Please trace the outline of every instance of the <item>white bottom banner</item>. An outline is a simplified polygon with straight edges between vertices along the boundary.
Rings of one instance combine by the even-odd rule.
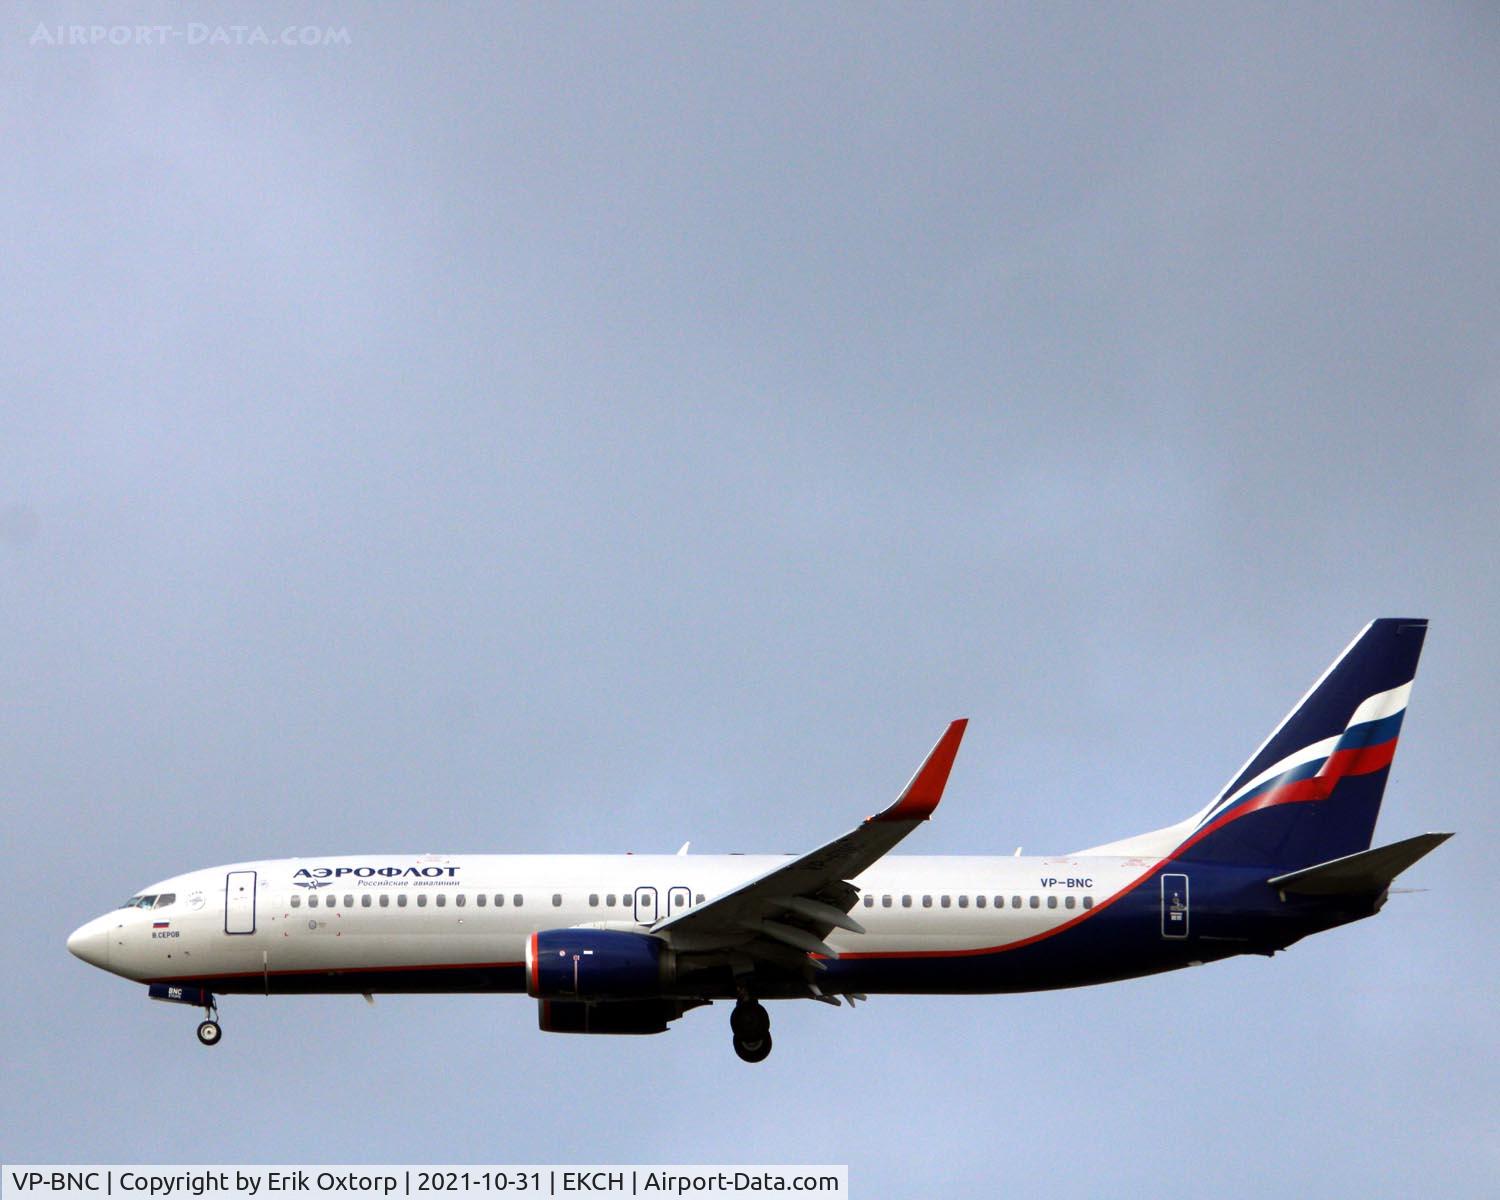
[[[455,1166],[217,1166],[54,1166],[5,1166],[0,1200],[285,1200],[411,1200],[491,1200],[499,1196],[571,1196],[700,1198],[766,1195],[848,1197],[848,1165],[481,1165]]]

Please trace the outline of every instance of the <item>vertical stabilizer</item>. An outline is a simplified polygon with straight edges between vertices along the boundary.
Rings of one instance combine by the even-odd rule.
[[[1382,618],[1367,626],[1280,724],[1196,822],[1183,847],[1181,857],[1203,861],[1268,864],[1290,870],[1352,854],[1369,848],[1427,628],[1422,619]]]
[[[1150,855],[1192,861],[1268,866],[1286,872],[1354,854],[1369,848],[1428,624],[1424,619],[1384,618],[1371,622],[1321,676],[1210,804],[1178,825],[1086,851],[1097,854]]]

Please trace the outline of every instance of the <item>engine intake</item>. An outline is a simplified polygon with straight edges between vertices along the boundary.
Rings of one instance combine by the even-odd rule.
[[[539,999],[597,1000],[657,997],[670,992],[676,980],[676,955],[658,937],[632,932],[579,928],[568,928],[535,932],[526,945],[526,974],[528,994]]]

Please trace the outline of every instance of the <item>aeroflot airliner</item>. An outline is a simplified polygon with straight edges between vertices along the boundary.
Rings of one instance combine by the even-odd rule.
[[[656,1034],[694,1007],[731,1000],[733,1048],[748,1063],[764,1060],[773,1045],[764,1000],[807,998],[835,1005],[880,993],[1014,992],[1102,983],[1250,953],[1270,955],[1305,936],[1376,914],[1396,876],[1452,835],[1432,832],[1371,850],[1372,836],[1426,630],[1423,619],[1379,619],[1366,627],[1212,801],[1188,819],[1160,830],[1065,855],[1042,857],[887,857],[939,804],[966,722],[952,722],[896,801],[849,832],[802,856],[617,856],[371,855],[244,862],[181,874],[152,885],[70,935],[68,950],[88,963],[148,986],[150,997],[205,1009],[197,1037],[208,1046],[221,1040],[216,996],[235,993],[524,992],[535,999],[544,1031],[595,1034]]]

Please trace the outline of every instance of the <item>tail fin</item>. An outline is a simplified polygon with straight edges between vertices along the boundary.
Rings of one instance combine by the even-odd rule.
[[[1369,848],[1427,626],[1426,620],[1386,618],[1373,621],[1353,641],[1204,812],[1182,847],[1180,857],[1190,860],[1272,865],[1290,870],[1350,855]]]
[[[1287,872],[1355,854],[1369,847],[1427,626],[1425,619],[1382,618],[1366,626],[1209,805],[1181,824],[1085,852],[1170,857],[1186,861],[1265,866]]]

